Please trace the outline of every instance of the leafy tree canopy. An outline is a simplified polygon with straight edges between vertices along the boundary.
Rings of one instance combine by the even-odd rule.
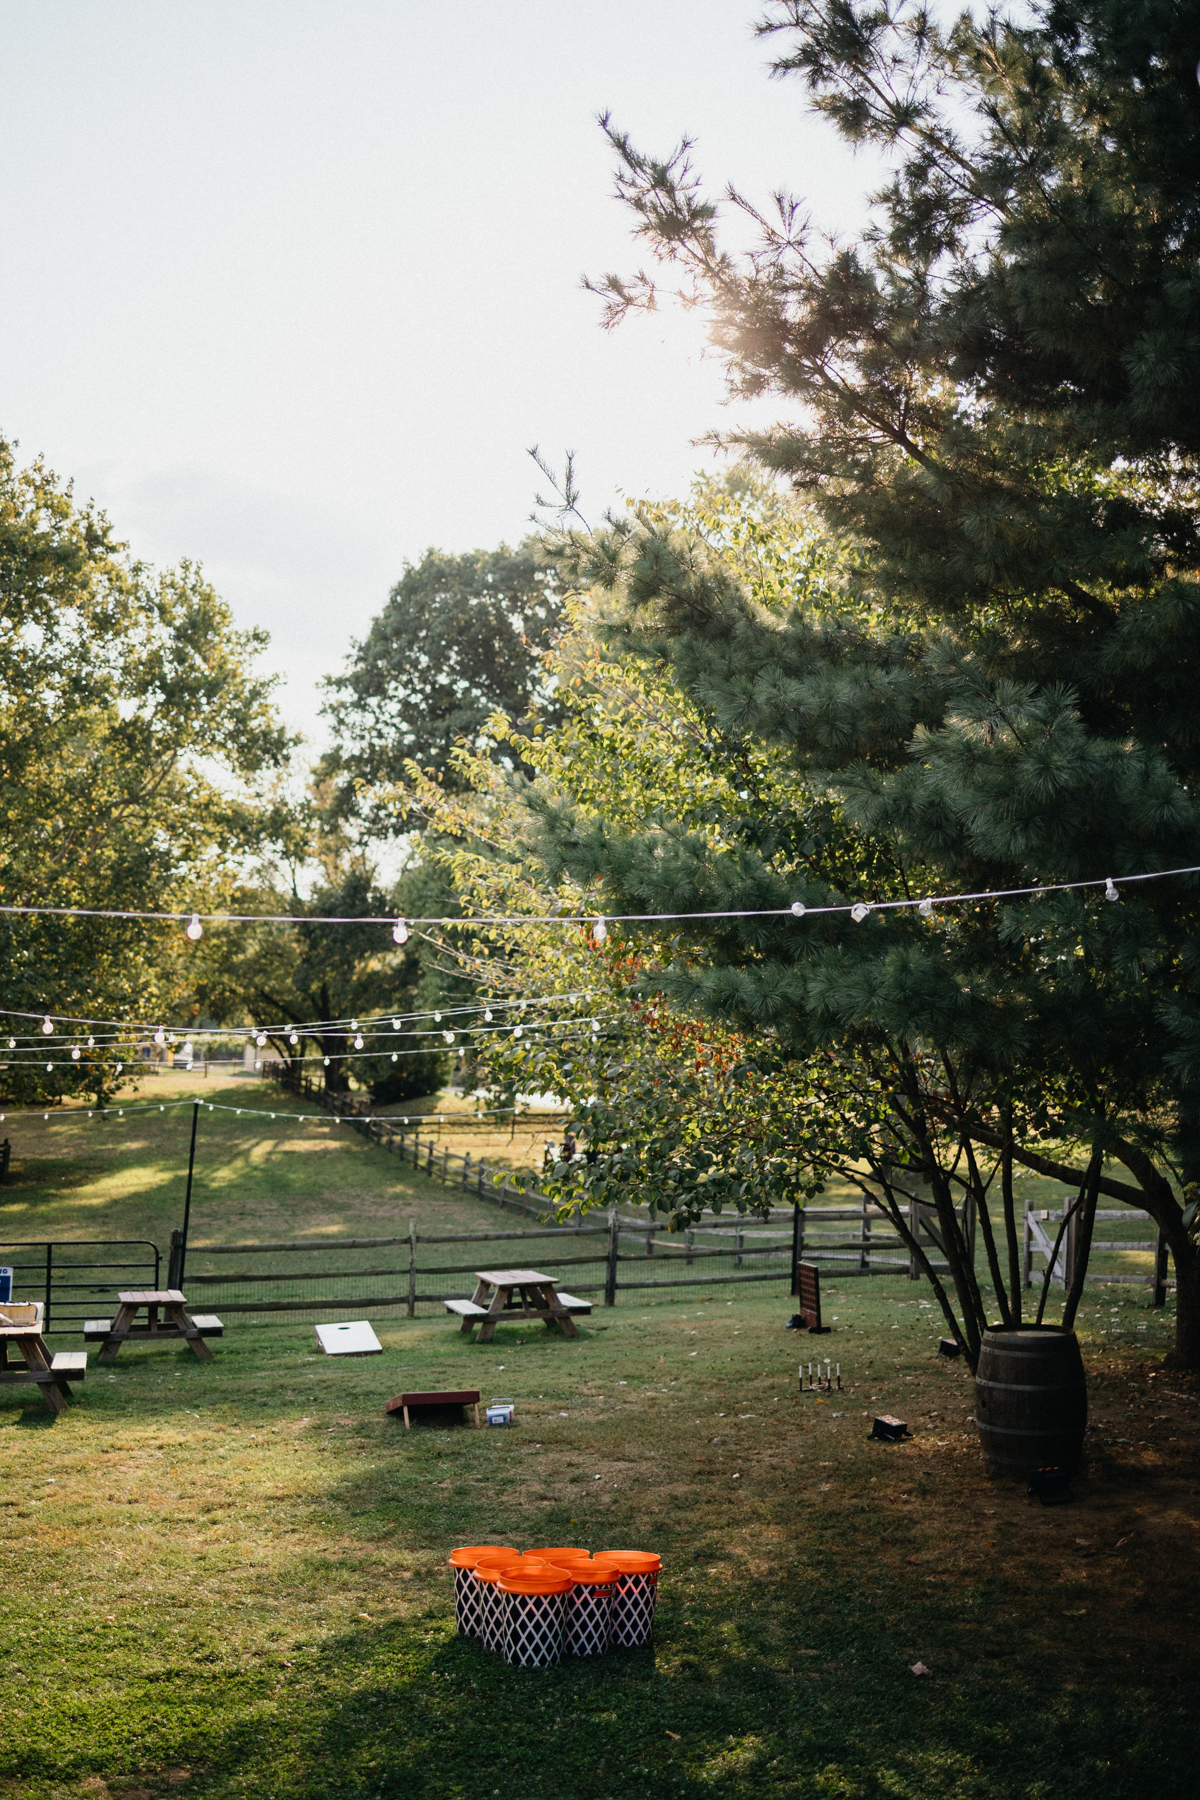
[[[762,29],[781,43],[778,72],[801,75],[813,100],[851,140],[873,140],[893,162],[872,227],[857,244],[818,249],[795,203],[782,199],[750,257],[726,253],[685,147],[659,162],[614,131],[621,190],[658,259],[709,312],[736,391],[791,400],[795,421],[739,441],[806,491],[844,551],[841,592],[773,617],[696,537],[646,515],[560,546],[571,576],[608,594],[628,647],[665,669],[713,723],[785,758],[806,790],[825,793],[861,847],[838,867],[825,852],[783,856],[764,839],[726,853],[678,819],[640,826],[544,806],[548,866],[607,886],[614,909],[648,911],[805,905],[806,920],[733,921],[690,934],[663,983],[680,1001],[813,1056],[851,1045],[873,1058],[903,1150],[931,1180],[954,1263],[951,1217],[931,1133],[948,1131],[965,1167],[989,1146],[1005,1189],[1012,1158],[1070,1175],[1037,1139],[1057,1133],[1085,1149],[1081,1191],[1131,1196],[1160,1222],[1176,1259],[1180,1356],[1200,1363],[1200,1276],[1191,1191],[1200,1174],[1200,926],[1193,878],[1123,887],[1119,906],[1080,893],[948,909],[930,922],[877,909],[890,899],[1139,874],[1200,861],[1194,704],[1200,611],[1196,253],[1200,104],[1193,73],[1198,20],[1194,6],[1042,5],[1024,22],[965,15],[945,32],[916,5],[795,2],[773,7]],[[600,282],[613,318],[660,300],[656,276]],[[984,1318],[967,1269],[953,1270],[969,1340]],[[814,909],[852,899],[874,907],[860,922]]]
[[[323,769],[336,785],[336,807],[344,817],[366,808],[375,832],[405,830],[407,821],[359,799],[362,786],[401,781],[408,759],[453,779],[452,752],[459,739],[482,748],[488,716],[497,709],[519,719],[541,689],[541,654],[553,636],[562,608],[557,574],[537,557],[533,539],[516,547],[451,555],[431,548],[417,565],[408,565],[366,638],[354,648],[346,671],[329,679],[327,709],[337,742]]]
[[[80,505],[40,462],[21,469],[10,445],[0,442],[0,902],[134,910],[204,910],[224,892],[242,861],[279,827],[271,783],[286,761],[290,743],[269,699],[272,683],[253,672],[266,634],[234,630],[228,610],[192,564],[156,574],[130,556],[96,508]],[[152,1020],[185,1009],[191,992],[187,947],[177,927],[161,928],[143,921],[31,918],[0,914],[0,973],[7,1006],[19,1011]],[[123,1042],[86,1050],[77,1063],[38,1034],[35,1056],[19,1039],[0,1078],[8,1102],[54,1099],[68,1092],[111,1092]]]

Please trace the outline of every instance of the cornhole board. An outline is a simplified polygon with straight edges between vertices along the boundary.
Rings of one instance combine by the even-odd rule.
[[[317,1325],[315,1329],[321,1349],[326,1355],[339,1355],[362,1356],[382,1353],[382,1347],[370,1323],[366,1321],[355,1321],[342,1323]]]
[[[821,1320],[820,1271],[818,1265],[801,1261],[796,1264],[795,1292],[799,1301],[798,1314],[809,1334],[827,1335],[831,1328],[823,1325]]]
[[[439,1409],[472,1406],[476,1426],[480,1426],[479,1411],[480,1390],[444,1390],[401,1393],[385,1405],[385,1413],[391,1415],[401,1413],[406,1430],[411,1428],[410,1412],[424,1408]]]

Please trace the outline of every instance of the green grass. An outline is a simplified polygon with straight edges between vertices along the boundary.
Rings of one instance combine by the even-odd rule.
[[[791,1305],[774,1287],[693,1289],[648,1306],[634,1295],[584,1321],[575,1343],[512,1325],[479,1348],[439,1317],[378,1321],[384,1356],[345,1363],[318,1357],[310,1323],[232,1323],[210,1366],[175,1348],[126,1347],[111,1371],[92,1366],[74,1407],[58,1421],[10,1389],[0,1394],[0,1621],[7,1663],[0,1740],[0,1790],[29,1799],[135,1794],[439,1800],[614,1800],[651,1795],[738,1800],[762,1794],[847,1800],[1169,1800],[1195,1791],[1191,1660],[1196,1631],[1196,1383],[1156,1372],[1171,1325],[1127,1290],[1091,1289],[1081,1331],[1093,1402],[1088,1466],[1072,1507],[1045,1509],[982,1477],[964,1370],[933,1356],[940,1327],[923,1286],[875,1278],[825,1283],[833,1334],[818,1346],[843,1364],[842,1397],[799,1397],[795,1369],[819,1344],[782,1329]],[[665,1562],[655,1649],[537,1672],[512,1670],[454,1635],[449,1548],[483,1541],[653,1547]],[[442,1192],[361,1141],[317,1126],[288,1145],[211,1114],[196,1221],[214,1239],[350,1229],[415,1212],[427,1229],[496,1225],[496,1211]],[[178,1218],[181,1122],[164,1115],[113,1143],[66,1123],[15,1138],[18,1181],[0,1211],[5,1236],[163,1233]],[[382,1416],[383,1401],[406,1385],[468,1385],[518,1400],[515,1430],[412,1430]],[[909,1420],[915,1437],[898,1447],[868,1441],[869,1415],[887,1409]]]

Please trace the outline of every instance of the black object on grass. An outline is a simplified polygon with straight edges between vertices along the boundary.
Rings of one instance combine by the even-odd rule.
[[[1070,1471],[1062,1467],[1050,1466],[1036,1469],[1031,1472],[1027,1491],[1029,1496],[1039,1498],[1043,1505],[1065,1504],[1074,1500],[1070,1485]]]
[[[962,1349],[956,1339],[948,1337],[942,1337],[939,1341],[938,1356],[950,1359],[959,1357]]]
[[[907,1423],[891,1415],[875,1416],[870,1438],[888,1442],[902,1441],[908,1434]]]

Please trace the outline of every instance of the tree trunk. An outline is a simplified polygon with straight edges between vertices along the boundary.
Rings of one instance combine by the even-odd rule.
[[[1180,1240],[1172,1235],[1170,1243],[1176,1278],[1176,1328],[1174,1348],[1165,1359],[1168,1366],[1181,1370],[1200,1371],[1200,1252],[1190,1238]]]

